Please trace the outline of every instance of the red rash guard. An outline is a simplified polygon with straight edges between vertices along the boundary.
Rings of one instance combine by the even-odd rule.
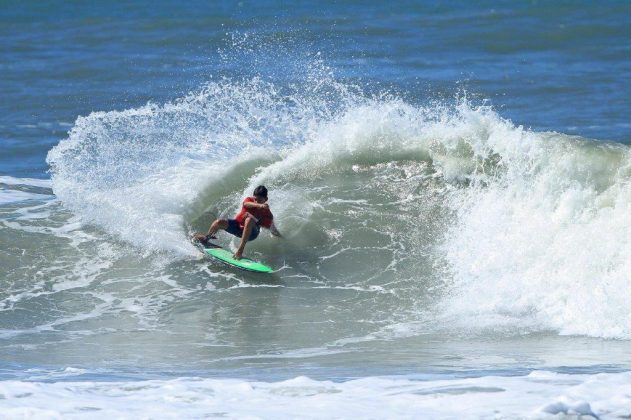
[[[258,225],[269,229],[271,227],[273,220],[273,215],[269,209],[254,208],[248,209],[243,205],[240,211],[235,217],[235,219],[243,229],[246,218],[246,216],[248,213],[254,217],[257,221]],[[256,202],[253,197],[247,197],[243,202],[243,204],[250,202]]]

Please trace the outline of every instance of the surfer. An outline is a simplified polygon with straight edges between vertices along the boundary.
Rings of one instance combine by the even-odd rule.
[[[217,219],[211,224],[207,235],[196,233],[192,238],[203,243],[211,239],[216,239],[215,234],[221,229],[241,239],[238,249],[234,254],[234,258],[238,260],[240,259],[244,250],[246,243],[257,238],[260,232],[261,227],[269,229],[273,236],[282,237],[274,224],[272,214],[267,203],[268,197],[268,191],[265,186],[261,185],[256,187],[251,197],[246,197],[243,202],[240,212],[236,215],[234,219]]]

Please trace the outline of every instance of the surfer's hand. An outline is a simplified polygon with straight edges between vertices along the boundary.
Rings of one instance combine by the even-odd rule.
[[[278,230],[273,222],[272,223],[270,227],[270,231],[273,236],[280,238],[282,238],[282,236],[280,232]]]
[[[233,258],[237,260],[240,260],[242,256],[240,251],[236,251],[233,255]]]

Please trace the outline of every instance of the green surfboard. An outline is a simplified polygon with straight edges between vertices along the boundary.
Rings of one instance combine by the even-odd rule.
[[[220,247],[214,248],[204,248],[204,252],[209,255],[229,265],[249,271],[260,273],[269,273],[274,272],[272,268],[263,264],[244,257],[239,260],[234,259],[232,253]]]

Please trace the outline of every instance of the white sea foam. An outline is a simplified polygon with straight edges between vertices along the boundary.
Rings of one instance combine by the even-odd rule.
[[[50,179],[23,178],[19,178],[8,176],[0,176],[0,184],[11,185],[23,185],[40,187],[45,188],[52,188],[52,183]]]
[[[0,176],[0,205],[31,200],[46,200],[51,198],[51,194],[43,193],[41,189],[46,188],[50,188],[52,185],[51,181],[47,179],[17,178],[9,176]],[[37,191],[33,191],[29,190],[29,187],[36,187]]]
[[[587,374],[574,375],[537,371],[525,376],[488,376],[458,379],[429,378],[421,380],[408,377],[370,377],[343,382],[319,381],[303,377],[277,382],[259,382],[236,379],[217,379],[187,378],[123,382],[69,382],[34,382],[0,381],[0,407],[3,416],[10,418],[140,418],[197,418],[215,416],[230,418],[282,419],[287,418],[431,418],[435,419],[460,418],[472,419],[487,418],[555,418],[559,415],[622,418],[631,414],[631,373]]]
[[[18,202],[30,200],[41,200],[51,198],[48,196],[43,194],[39,194],[35,193],[16,190],[6,189],[0,189],[0,205],[14,202]]]

